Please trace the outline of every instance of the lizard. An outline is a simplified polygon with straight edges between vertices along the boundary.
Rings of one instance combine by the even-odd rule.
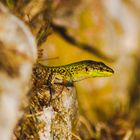
[[[65,86],[73,86],[73,83],[76,82],[89,78],[94,77],[105,77],[110,76],[115,72],[110,67],[106,65],[102,62],[99,62],[91,60],[82,60],[84,61],[75,62],[70,64],[59,66],[51,66],[40,64],[39,62],[35,64],[34,68],[33,69],[33,77],[32,75],[33,81],[33,86],[36,87],[40,87],[43,85],[45,85],[49,87],[50,89],[50,96],[52,96],[52,85],[56,83],[57,84],[61,84]]]

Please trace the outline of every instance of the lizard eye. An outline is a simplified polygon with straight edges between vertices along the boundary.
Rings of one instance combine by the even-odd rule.
[[[86,66],[85,70],[88,71],[88,68]]]
[[[103,68],[101,66],[100,70],[103,71]]]

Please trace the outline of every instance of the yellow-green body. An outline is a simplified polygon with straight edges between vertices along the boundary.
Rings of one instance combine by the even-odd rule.
[[[111,68],[107,66],[103,63],[102,62],[98,62],[90,60],[83,60],[85,61],[76,62],[71,64],[60,66],[56,66],[52,67],[43,65],[38,63],[39,64],[36,64],[33,70],[33,78],[37,80],[35,81],[39,81],[39,84],[46,84],[49,77],[50,75],[52,84],[54,81],[63,82],[63,81],[70,82],[76,82],[87,78],[94,77],[102,77],[111,76],[114,72]]]

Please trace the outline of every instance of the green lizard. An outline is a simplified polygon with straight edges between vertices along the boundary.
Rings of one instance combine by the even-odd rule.
[[[111,68],[107,66],[103,63],[90,60],[83,60],[85,61],[76,62],[74,63],[61,66],[53,66],[53,67],[40,64],[40,63],[35,64],[34,68],[33,69],[32,81],[33,86],[32,89],[42,91],[43,88],[44,90],[44,86],[47,90],[47,86],[50,91],[50,97],[49,104],[52,98],[52,93],[56,93],[54,92],[57,91],[56,86],[58,84],[63,85],[62,88],[61,92],[59,94],[63,91],[64,86],[68,87],[69,86],[73,86],[73,83],[87,78],[94,77],[102,77],[111,76],[114,72]]]
[[[83,60],[85,61],[76,62],[74,63],[61,66],[52,66],[54,67],[44,65],[37,63],[33,69],[33,77],[35,86],[37,86],[46,85],[49,78],[49,82],[52,84],[56,82],[56,81],[59,83],[64,83],[66,84],[76,82],[87,78],[94,77],[102,77],[111,76],[114,72],[111,68],[107,66],[103,63],[102,62],[98,62],[90,60]]]

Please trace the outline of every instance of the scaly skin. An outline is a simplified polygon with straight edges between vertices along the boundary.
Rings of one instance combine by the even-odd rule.
[[[103,63],[102,62],[98,62],[90,60],[83,60],[85,61],[76,62],[71,64],[60,66],[53,66],[55,67],[45,66],[40,64],[36,64],[33,70],[33,76],[34,82],[36,85],[37,86],[42,85],[46,85],[49,78],[51,83],[54,83],[54,81],[59,81],[61,84],[64,80],[65,81],[68,83],[70,82],[71,83],[79,81],[87,78],[94,77],[104,77],[111,76],[114,72],[111,68],[107,66]]]

